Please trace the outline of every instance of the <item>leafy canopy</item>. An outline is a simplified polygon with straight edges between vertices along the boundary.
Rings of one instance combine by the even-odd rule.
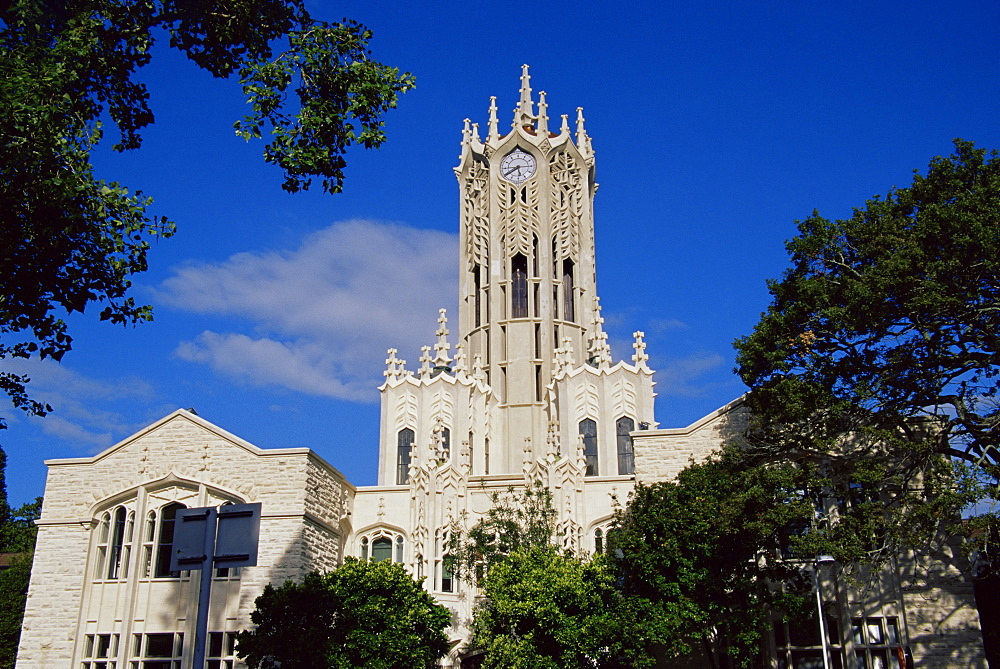
[[[806,601],[810,583],[804,575],[801,560],[789,559],[789,548],[798,548],[797,534],[814,520],[809,471],[792,465],[748,467],[734,448],[701,462],[690,464],[672,481],[637,486],[626,507],[617,516],[617,527],[608,537],[624,596],[636,612],[630,619],[643,621],[633,632],[637,644],[647,649],[647,656],[662,660],[699,653],[740,666],[748,666],[757,656],[772,613],[779,616],[799,611]]]
[[[601,555],[591,559],[574,557],[553,547],[530,546],[517,549],[504,559],[494,564],[483,579],[483,592],[488,602],[477,611],[473,627],[473,646],[484,651],[483,668],[534,668],[547,669],[613,667],[623,666],[622,643],[628,638],[621,634],[622,612],[621,600],[614,586],[614,578]]]
[[[918,530],[932,530],[971,499],[995,489],[1000,469],[1000,408],[997,397],[1000,377],[1000,158],[966,141],[956,140],[953,156],[933,158],[925,176],[915,172],[912,186],[891,189],[885,197],[874,197],[845,220],[829,220],[816,213],[798,224],[800,234],[786,244],[792,263],[781,280],[768,282],[773,301],[751,335],[736,341],[738,372],[751,390],[746,400],[753,417],[749,452],[764,459],[818,459],[825,462],[835,493],[846,499],[866,487],[869,511],[886,517],[889,529],[869,547],[869,556],[891,554],[892,542]],[[963,471],[953,472],[949,457],[969,464]]]
[[[122,325],[151,320],[151,309],[129,297],[130,276],[146,270],[150,241],[173,234],[174,224],[166,218],[149,214],[150,197],[96,177],[89,157],[109,122],[118,132],[116,151],[139,149],[142,129],[154,122],[147,89],[137,78],[139,70],[150,62],[154,41],[162,38],[216,78],[238,75],[252,112],[235,124],[237,133],[247,139],[269,135],[263,158],[283,170],[285,191],[308,189],[315,177],[327,193],[343,188],[346,150],[353,144],[376,148],[385,140],[381,117],[413,83],[413,77],[371,59],[368,44],[372,32],[356,22],[329,23],[311,18],[303,0],[15,0],[0,3],[0,210],[0,357],[61,359],[73,343],[62,316],[99,302],[101,319]],[[51,409],[27,396],[25,375],[0,370],[0,387],[21,410],[40,415]]]
[[[276,588],[269,584],[256,601],[256,610],[250,615],[256,629],[240,632],[237,637],[237,653],[253,669],[351,669],[358,667],[377,669],[430,669],[449,650],[449,643],[445,631],[451,622],[448,609],[440,605],[398,564],[390,561],[370,562],[348,557],[342,566],[329,574],[309,573],[300,584],[289,581]]]
[[[509,488],[505,493],[491,492],[491,507],[467,531],[460,522],[452,525],[449,549],[456,575],[471,577],[478,583],[494,565],[505,560],[513,553],[527,548],[550,548],[557,539],[556,520],[557,514],[553,506],[551,491],[538,482],[530,482],[519,492]]]

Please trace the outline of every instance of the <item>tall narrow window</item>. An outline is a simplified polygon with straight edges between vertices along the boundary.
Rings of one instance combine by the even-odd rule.
[[[111,513],[105,512],[102,516],[100,523],[97,530],[97,563],[94,577],[97,581],[105,577],[106,564],[108,549],[108,544],[111,522]]]
[[[484,441],[484,474],[489,476],[490,468],[490,451],[489,440],[487,437]]]
[[[604,536],[602,528],[597,528],[594,533],[595,549],[595,553],[604,553]]]
[[[369,554],[369,540],[366,536],[361,539],[361,557],[362,561],[367,561]]]
[[[481,271],[481,266],[476,264],[473,271],[474,283],[474,302],[475,324],[477,328],[481,326],[481,294],[482,290]]]
[[[634,474],[634,456],[632,439],[629,433],[635,429],[635,425],[633,420],[626,416],[618,419],[616,423],[618,471],[619,475],[629,475]]]
[[[405,428],[398,433],[397,450],[397,466],[396,485],[404,485],[408,484],[409,476],[409,468],[411,457],[411,452],[414,441],[414,431],[409,428]]]
[[[122,553],[125,535],[126,517],[126,511],[124,507],[118,507],[115,512],[114,516],[108,562],[107,579],[119,579],[121,572],[121,563]]]
[[[399,563],[403,563],[403,558],[404,540],[402,536],[397,536],[395,543],[395,549],[396,553],[395,558],[395,562]]]
[[[446,463],[451,460],[450,443],[450,428],[444,427],[441,431],[441,446],[443,459]]]
[[[527,258],[522,254],[516,254],[511,260],[511,318],[528,318]]]
[[[169,568],[171,555],[173,551],[174,531],[177,511],[186,507],[178,503],[172,503],[163,507],[160,512],[160,519],[154,578],[176,578],[180,576],[179,572],[172,572]]]
[[[574,272],[574,264],[572,260],[567,258],[563,263],[563,277],[562,281],[563,291],[564,315],[564,320],[574,322],[575,318]]]
[[[598,462],[597,437],[597,425],[594,420],[588,418],[580,422],[579,427],[579,432],[583,439],[584,453],[586,461],[586,476],[597,476],[599,471]]]
[[[451,593],[455,591],[454,562],[452,556],[446,554],[441,561],[441,592]]]

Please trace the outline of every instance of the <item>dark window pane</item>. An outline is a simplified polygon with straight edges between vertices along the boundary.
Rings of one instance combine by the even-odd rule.
[[[819,621],[814,617],[802,620],[794,620],[789,622],[788,626],[790,638],[790,645],[795,646],[820,646],[821,642],[819,626]]]
[[[371,544],[372,548],[372,562],[379,562],[391,559],[392,551],[392,542],[389,538],[381,537],[380,538],[373,540]]]
[[[171,632],[164,634],[146,634],[146,656],[159,658],[164,657],[168,658],[173,657],[173,646],[174,636]]]
[[[511,313],[511,318],[524,318],[528,317],[527,261],[526,257],[522,254],[516,254],[511,261],[511,298],[512,302]]]
[[[172,550],[176,514],[178,509],[186,508],[182,505],[177,503],[171,503],[161,508],[160,519],[159,539],[157,548],[156,565],[154,576],[158,578],[179,578],[179,572],[170,572],[169,567]]]
[[[412,429],[405,428],[398,433],[397,450],[397,468],[396,485],[404,485],[408,483],[411,451],[414,440],[414,433]]]
[[[616,425],[617,441],[618,475],[629,475],[634,474],[634,457],[632,439],[629,433],[635,429],[634,421],[628,417],[622,417],[617,420]]]
[[[586,476],[597,476],[599,471],[598,462],[597,437],[597,429],[595,421],[588,418],[580,422],[579,427],[579,432],[583,438],[584,453],[586,460]]]
[[[563,294],[564,320],[569,321],[575,321],[575,303],[574,280],[574,264],[572,260],[567,258],[563,263]]]

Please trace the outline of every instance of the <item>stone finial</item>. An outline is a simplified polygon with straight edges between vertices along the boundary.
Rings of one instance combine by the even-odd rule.
[[[453,369],[456,375],[468,373],[467,363],[464,344],[460,342],[455,347],[455,355]]]
[[[555,461],[559,456],[561,451],[559,434],[558,429],[558,422],[554,421],[549,423],[546,437],[547,455],[550,461]]]
[[[489,115],[488,130],[488,140],[491,141],[499,138],[497,109],[496,100],[496,96],[491,96],[490,99]]]
[[[594,296],[593,300],[592,315],[593,326],[588,348],[588,356],[590,364],[596,367],[600,367],[610,365],[611,361],[611,352],[607,340],[607,334],[603,331],[602,327],[604,320],[601,314],[601,309],[599,297]]]
[[[548,106],[546,100],[546,94],[544,91],[540,91],[539,96],[540,97],[538,105],[539,109],[538,118],[538,133],[543,137],[548,137],[548,117],[547,112]]]
[[[430,346],[423,346],[421,349],[422,353],[419,359],[421,365],[418,372],[421,379],[430,378],[431,374],[433,370],[432,365],[432,358],[430,354],[431,348]]]
[[[394,347],[387,350],[388,357],[386,361],[387,368],[383,373],[387,380],[392,381],[396,381],[402,376],[406,376],[405,361],[396,357],[398,351]]]
[[[561,115],[562,122],[560,132],[563,135],[568,135],[570,131],[568,116],[567,114]]]
[[[471,139],[473,143],[479,144],[481,141],[479,134],[479,123],[473,123],[471,127],[472,129]]]
[[[533,117],[533,104],[531,95],[529,67],[526,63],[522,67],[520,91],[520,98],[517,110],[519,118],[515,119],[516,124],[520,122],[522,116]]]
[[[633,362],[635,363],[637,367],[647,367],[647,362],[649,358],[648,354],[645,352],[646,344],[643,339],[644,337],[644,332],[640,331],[636,331],[633,335],[635,339],[633,346],[635,352],[632,357]]]
[[[434,347],[435,352],[434,363],[435,368],[439,369],[450,365],[451,359],[448,354],[450,347],[447,337],[450,333],[447,327],[447,322],[446,309],[439,309],[438,328],[436,332],[437,341]]]
[[[463,119],[462,142],[462,146],[465,146],[469,144],[472,136],[471,129],[471,119],[467,118]]]
[[[436,461],[443,464],[451,458],[445,443],[444,428],[443,420],[439,417],[436,421],[431,440],[431,448],[434,454]]]
[[[607,333],[600,331],[595,338],[591,358],[598,368],[610,366],[611,362],[611,355],[610,346],[607,340]]]
[[[555,349],[555,365],[554,374],[558,375],[571,368],[576,364],[573,355],[572,340],[568,337],[564,337],[562,341],[562,346]]]
[[[585,151],[587,146],[587,137],[584,125],[583,107],[577,107],[576,132],[576,143],[581,152]]]
[[[460,460],[459,458],[460,465],[460,469],[464,475],[468,475],[471,467],[471,455],[470,442],[467,440],[461,440]]]
[[[478,354],[474,356],[472,371],[472,376],[475,381],[485,383],[486,377],[481,355]]]

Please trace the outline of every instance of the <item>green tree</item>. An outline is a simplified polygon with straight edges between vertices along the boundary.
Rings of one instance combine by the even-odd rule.
[[[529,482],[523,489],[516,491],[512,488],[503,493],[491,492],[491,508],[467,530],[459,523],[455,523],[452,528],[449,550],[455,572],[458,576],[472,577],[475,582],[480,582],[493,566],[519,550],[530,548],[547,548],[553,546],[557,537],[556,524],[557,515],[553,505],[551,491],[537,482]]]
[[[449,650],[449,643],[445,631],[451,622],[448,609],[440,605],[398,564],[387,561],[377,563],[348,558],[342,566],[329,574],[309,573],[300,584],[289,581],[276,588],[269,584],[256,602],[256,610],[250,615],[256,629],[238,633],[237,652],[251,669],[353,669],[357,667],[376,669],[430,669]]]
[[[385,140],[381,117],[413,83],[413,77],[371,59],[368,44],[372,32],[356,22],[329,23],[311,18],[303,0],[15,0],[0,3],[0,204],[0,358],[35,356],[60,360],[73,344],[63,316],[99,302],[101,319],[124,325],[150,320],[152,311],[129,296],[130,276],[145,270],[151,240],[173,234],[173,222],[147,212],[152,199],[119,183],[95,178],[90,158],[108,119],[118,131],[117,151],[138,149],[142,130],[154,121],[146,87],[135,77],[150,60],[155,39],[162,39],[216,77],[238,76],[252,112],[236,123],[237,133],[247,139],[270,135],[263,158],[284,170],[283,189],[293,192],[308,188],[316,177],[326,192],[339,192],[344,182],[345,153],[352,144],[376,148]],[[50,408],[28,397],[25,376],[0,369],[0,387],[22,411],[42,415]]]
[[[577,558],[550,546],[529,546],[516,549],[506,558],[495,563],[483,579],[483,592],[488,602],[478,610],[474,622],[473,646],[484,651],[483,669],[557,669],[631,666],[624,663],[622,643],[628,639],[622,633],[621,600],[614,586],[614,578],[601,554],[590,559]]]
[[[1000,371],[1000,158],[957,139],[953,156],[933,158],[925,176],[915,172],[912,185],[869,200],[848,219],[831,221],[816,213],[798,224],[800,234],[786,244],[792,263],[781,280],[768,282],[773,301],[751,335],[736,341],[738,372],[751,389],[746,401],[753,415],[747,454],[759,460],[812,460],[824,463],[833,494],[842,501],[837,509],[840,559],[871,560],[894,554],[901,545],[918,545],[958,518],[957,511],[978,495],[996,495],[1000,464],[1000,407],[997,402]]]
[[[637,486],[625,509],[617,515],[617,528],[609,536],[610,551],[619,574],[622,592],[633,612],[627,619],[643,621],[632,630],[636,645],[646,648],[646,656],[660,662],[683,656],[702,653],[713,666],[748,666],[759,656],[762,639],[772,617],[800,611],[807,601],[810,582],[799,560],[789,560],[789,549],[800,549],[797,537],[814,518],[813,472],[794,465],[746,467],[737,449],[727,449],[721,454],[688,466],[673,481]]]
[[[35,539],[37,531],[34,521],[40,517],[42,499],[38,498],[32,503],[25,504],[15,510],[10,509],[6,493],[5,474],[6,457],[0,448],[0,554],[9,560],[9,566],[0,572],[0,669],[13,669],[17,651],[30,576]]]

